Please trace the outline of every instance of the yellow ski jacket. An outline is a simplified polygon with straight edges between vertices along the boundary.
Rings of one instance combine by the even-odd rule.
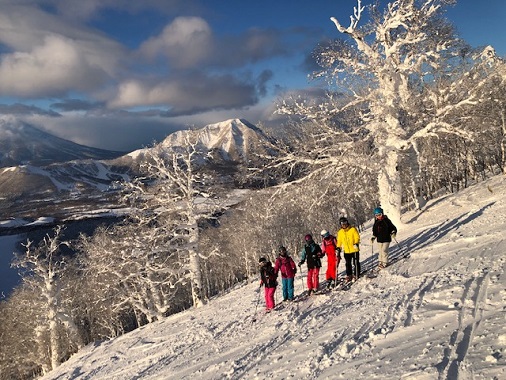
[[[340,228],[337,232],[337,247],[342,249],[345,254],[355,253],[359,251],[360,236],[357,230],[354,226],[349,226],[346,228]]]

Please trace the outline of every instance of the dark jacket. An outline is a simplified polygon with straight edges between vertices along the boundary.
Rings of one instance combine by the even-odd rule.
[[[391,234],[393,233],[397,233],[397,229],[387,216],[384,214],[382,220],[376,219],[373,226],[373,236],[377,238],[377,242],[381,243],[390,242],[392,241]]]
[[[307,265],[308,269],[321,268],[321,258],[325,254],[323,254],[320,246],[313,241],[311,241],[306,243],[304,247],[301,251],[301,260],[300,265],[307,261]]]
[[[274,269],[276,277],[280,270],[282,278],[294,278],[297,271],[296,265],[293,259],[289,256],[284,256],[280,255],[276,260]]]
[[[263,285],[267,288],[275,288],[277,285],[276,275],[273,267],[272,266],[272,262],[268,261],[261,267],[260,271],[261,281],[261,285]]]

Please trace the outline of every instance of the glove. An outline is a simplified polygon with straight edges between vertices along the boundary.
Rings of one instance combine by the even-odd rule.
[[[359,251],[359,245],[358,244],[354,244],[353,246],[356,251]]]
[[[304,261],[300,261],[298,264],[298,265],[300,268],[303,263],[304,265]]]
[[[392,232],[391,235],[391,236],[394,240],[396,236],[396,232]]]
[[[339,256],[342,250],[339,246],[336,250],[336,251],[338,254]]]
[[[373,243],[375,241],[376,237],[374,236],[372,237],[371,238],[371,243]]]

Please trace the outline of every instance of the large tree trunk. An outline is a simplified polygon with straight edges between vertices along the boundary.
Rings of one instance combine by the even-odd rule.
[[[506,108],[503,108],[502,113],[501,111],[502,133],[501,150],[502,156],[502,172],[506,174]]]
[[[191,216],[190,224],[191,228],[189,230],[189,265],[191,280],[191,287],[193,303],[194,306],[197,307],[203,306],[204,302],[202,292],[203,287],[202,280],[202,271],[198,249],[199,233],[197,221]]]
[[[401,177],[398,169],[399,157],[397,150],[389,150],[384,158],[384,164],[378,175],[378,183],[380,204],[386,214],[398,228],[401,224],[401,215],[402,193]]]
[[[48,317],[49,337],[49,352],[51,368],[52,370],[59,366],[60,354],[59,336],[58,332],[57,309],[57,305],[58,301],[54,295],[55,293],[53,281],[52,276],[53,278],[51,271],[45,281],[45,295],[48,308],[48,312],[47,319]]]
[[[418,210],[422,209],[426,205],[427,201],[426,192],[423,187],[422,178],[422,174],[420,169],[419,160],[419,154],[416,145],[410,145],[410,146],[407,152],[407,161],[410,168],[410,176],[413,194],[414,207]]]

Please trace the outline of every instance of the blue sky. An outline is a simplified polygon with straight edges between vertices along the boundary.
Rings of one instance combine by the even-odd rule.
[[[329,17],[334,16],[346,26],[357,0],[258,0],[254,2],[230,0],[147,0],[136,2],[125,0],[0,0],[0,114],[12,114],[54,134],[81,144],[108,149],[130,151],[159,140],[175,130],[192,125],[199,126],[232,118],[244,118],[254,123],[271,119],[275,101],[286,92],[307,91],[321,84],[308,81],[309,68],[305,63],[309,52],[322,40],[340,37]],[[506,14],[506,0],[459,0],[455,6],[448,8],[447,15],[465,40],[474,46],[492,44],[500,56],[506,56],[506,39],[503,25]],[[362,5],[370,4],[373,0],[362,0]]]

